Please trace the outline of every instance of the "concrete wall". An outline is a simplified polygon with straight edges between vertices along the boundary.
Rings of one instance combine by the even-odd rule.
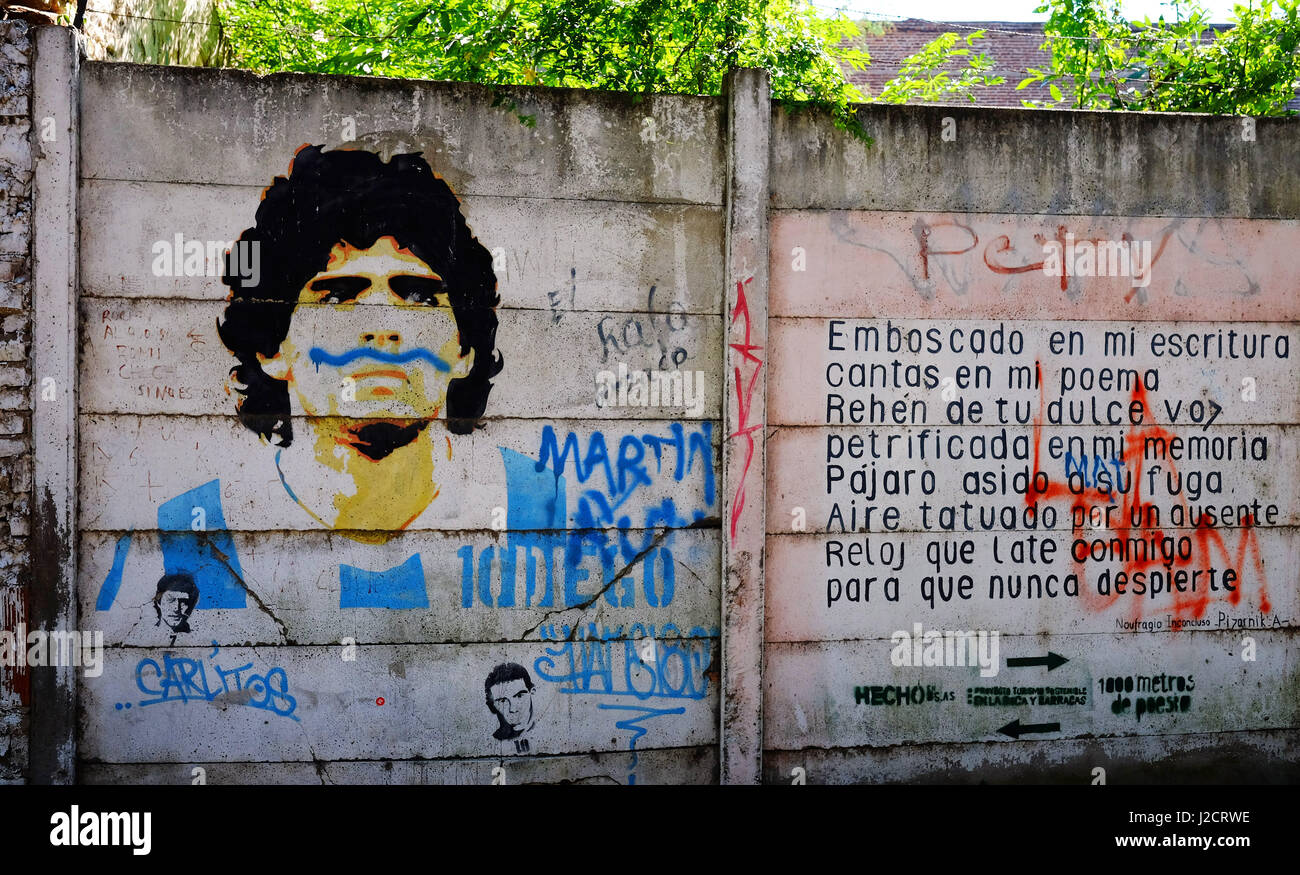
[[[629,99],[567,91],[520,92],[518,111],[538,118],[530,128],[476,86],[221,73],[89,63],[82,78],[80,504],[80,609],[113,641],[102,677],[82,685],[79,752],[87,779],[188,779],[191,764],[352,762],[341,781],[403,780],[392,763],[417,764],[427,779],[487,783],[504,761],[507,783],[531,780],[532,766],[513,765],[520,753],[552,759],[547,776],[627,781],[716,781],[719,519],[717,487],[722,215],[721,119],[716,102],[686,98]],[[353,399],[342,386],[362,365],[338,365],[337,385],[316,382],[324,369],[301,359],[285,377],[317,385],[293,403],[293,439],[281,448],[262,440],[236,418],[233,359],[217,332],[229,290],[220,279],[157,261],[176,241],[232,241],[251,226],[273,178],[306,168],[303,143],[369,150],[379,159],[418,151],[453,190],[476,243],[437,263],[449,283],[471,284],[474,248],[488,261],[488,295],[455,314],[446,307],[396,307],[367,294],[355,306],[298,305],[287,345],[371,349],[401,330],[400,352],[425,346],[460,368],[497,353],[504,363],[472,434],[449,432],[434,368],[408,365],[411,380],[429,380],[423,401],[392,377],[358,377]],[[704,374],[702,403],[631,406],[598,395],[598,374],[621,368]],[[349,416],[430,414],[436,422],[384,459],[320,448],[340,438],[328,410]],[[534,688],[518,683],[534,719],[517,740],[485,704],[485,679],[502,665],[522,666]],[[152,602],[164,571],[190,571],[201,594],[187,631],[174,637]],[[199,670],[215,685],[217,666],[251,666],[212,697],[168,684],[169,674]],[[486,312],[498,321],[494,339],[462,360],[455,337]],[[260,271],[269,276],[287,254],[264,243]],[[281,780],[328,779],[328,771],[288,769]],[[240,682],[273,690],[239,698]],[[412,488],[422,468],[437,490]],[[436,219],[451,223],[455,201]]]
[[[801,767],[811,783],[926,781],[1177,782],[1294,780],[1300,679],[1296,664],[1296,442],[1296,276],[1300,274],[1300,182],[1293,156],[1300,128],[1288,120],[874,107],[862,115],[877,144],[871,150],[817,122],[774,114],[772,144],[771,282],[764,776],[776,783]],[[1113,244],[1139,254],[1143,269],[1099,275],[1081,253]],[[1169,337],[1195,338],[1194,356],[1174,356]],[[1079,271],[1050,275],[1052,247]],[[1177,592],[1149,580],[1153,572],[1180,576]],[[982,650],[958,647],[955,632],[973,632]],[[1168,457],[1148,439],[1182,442]]]
[[[0,320],[0,468],[0,610],[4,628],[13,629],[26,620],[26,592],[29,563],[27,540],[32,482],[28,387],[31,375],[25,366],[30,323],[30,269],[32,162],[30,135],[31,68],[32,46],[27,26],[20,22],[0,22]],[[23,667],[0,666],[0,783],[21,781],[27,772],[27,720],[30,701],[27,671]]]
[[[42,386],[32,425],[40,512],[34,516],[36,613],[47,625],[103,632],[103,671],[34,671],[31,779],[97,782],[637,782],[1094,781],[1099,767],[1115,782],[1292,778],[1298,716],[1294,369],[1299,184],[1296,122],[864,106],[871,148],[836,132],[826,119],[774,110],[761,75],[742,70],[723,99],[624,96],[590,92],[479,86],[84,63],[49,29],[37,64],[37,110],[67,133],[37,153],[34,355],[20,382]],[[1176,596],[1113,592],[1114,577],[1166,569],[1147,559],[1070,558],[1072,542],[1170,536],[1187,549],[1167,564],[1199,586]],[[1042,263],[1052,240],[1152,244],[1144,276],[1046,276]],[[906,664],[898,634],[939,630],[985,632],[987,665]],[[1268,358],[1170,357],[1167,334],[1268,333]],[[627,393],[637,372],[683,372],[701,396],[643,404]],[[448,401],[449,380],[472,378],[495,351],[502,363],[480,412]],[[934,458],[935,429],[964,448],[1005,438],[1014,458]],[[1107,412],[1143,406],[1136,426],[1058,422],[1070,403]],[[1234,439],[1232,458],[1187,460],[1192,438]],[[994,574],[1009,590],[1032,573],[1053,580],[1042,596],[989,594]],[[1148,376],[1146,386],[1077,384],[1102,367]],[[962,504],[999,512],[990,530],[964,531]],[[1184,440],[1179,458],[1144,458],[1146,437]],[[968,338],[995,332],[1015,349],[971,353]],[[1109,492],[1109,475],[1135,475],[1139,487]],[[1217,517],[1198,526],[1186,513],[1209,502]],[[285,395],[248,394],[254,374]],[[380,182],[380,169],[400,165],[415,173]],[[327,165],[336,149],[368,166]]]

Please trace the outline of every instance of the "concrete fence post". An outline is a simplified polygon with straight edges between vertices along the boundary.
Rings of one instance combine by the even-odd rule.
[[[761,780],[764,598],[763,562],[766,521],[765,433],[768,288],[768,244],[767,211],[769,185],[770,88],[766,70],[746,69],[729,72],[724,88],[727,104],[726,271],[724,377],[723,507],[722,672],[720,746],[720,779],[722,784],[755,784]]]
[[[77,251],[78,239],[77,184],[80,45],[76,31],[69,28],[36,29],[32,110],[34,157],[33,223],[33,337],[31,357],[32,430],[34,449],[34,508],[31,544],[33,560],[32,588],[29,597],[29,621],[32,629],[72,631],[78,629],[76,525],[77,445]],[[32,703],[28,781],[35,784],[69,784],[75,781],[77,680],[74,666],[34,668],[31,675]]]

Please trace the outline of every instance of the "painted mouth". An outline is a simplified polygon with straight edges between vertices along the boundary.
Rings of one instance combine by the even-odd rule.
[[[405,381],[409,381],[409,375],[404,371],[393,369],[368,369],[370,370],[359,371],[351,375],[351,379],[358,380],[369,378],[382,378],[395,379]]]

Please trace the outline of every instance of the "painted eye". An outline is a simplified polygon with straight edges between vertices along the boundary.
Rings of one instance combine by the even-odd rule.
[[[318,300],[322,303],[334,304],[345,303],[353,300],[369,287],[370,281],[363,277],[330,277],[312,282],[308,288],[322,294]]]
[[[448,294],[444,293],[417,292],[409,296],[407,300],[413,303],[425,304],[435,306],[447,306],[449,302]]]
[[[394,293],[407,302],[413,304],[442,307],[450,305],[449,295],[445,283],[441,278],[424,276],[396,276],[391,278],[389,284]]]

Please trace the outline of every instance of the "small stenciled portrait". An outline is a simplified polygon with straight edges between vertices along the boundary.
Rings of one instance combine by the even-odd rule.
[[[181,572],[164,575],[159,581],[153,603],[157,616],[156,626],[165,624],[171,632],[171,643],[175,642],[176,634],[191,632],[188,621],[198,601],[199,590],[191,575]]]
[[[242,233],[222,281],[232,289],[218,334],[239,363],[230,372],[241,423],[277,447],[276,464],[286,494],[322,525],[345,532],[390,533],[404,529],[435,501],[444,480],[438,467],[452,457],[453,436],[467,434],[480,425],[494,377],[504,364],[495,349],[497,292],[491,254],[471,233],[453,191],[418,154],[399,154],[386,161],[373,152],[305,146],[296,153],[287,176],[277,177],[265,192],[253,226]]]
[[[527,670],[521,665],[514,663],[506,663],[495,666],[484,682],[486,703],[500,724],[492,736],[499,741],[514,740],[517,752],[528,753],[528,741],[522,738],[533,727],[534,717],[533,693],[535,689]]]

